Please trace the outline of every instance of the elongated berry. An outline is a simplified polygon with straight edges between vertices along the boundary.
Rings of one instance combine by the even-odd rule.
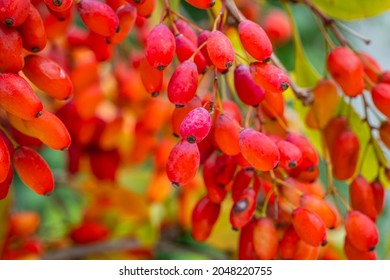
[[[198,73],[197,68],[194,62],[187,60],[178,66],[173,73],[168,85],[167,91],[169,100],[176,105],[185,105],[195,96],[198,85]]]
[[[232,198],[234,202],[238,200],[242,193],[250,184],[254,176],[254,170],[250,168],[243,168],[235,175],[231,191],[232,195]]]
[[[315,213],[308,209],[299,207],[294,210],[292,214],[292,223],[296,232],[301,239],[305,242],[310,245],[315,246],[326,245],[327,241],[326,227],[324,221]]]
[[[388,108],[389,108],[390,104],[390,84],[384,83],[379,83],[373,88],[371,92],[372,96],[372,99],[377,109],[388,118],[390,118],[390,112]]]
[[[10,153],[8,147],[6,143],[3,139],[4,138],[0,137],[0,167],[1,165],[0,172],[0,183],[4,182],[8,176],[9,171],[11,167],[11,162]]]
[[[32,120],[22,120],[26,129],[30,132],[32,136],[39,139],[45,144],[53,149],[60,150],[66,149],[70,146],[71,142],[71,138],[67,129],[60,119],[55,115],[45,110],[41,110],[41,116]]]
[[[363,176],[359,175],[352,181],[349,187],[349,196],[352,208],[361,212],[371,218],[375,222],[377,215],[376,205],[373,191],[369,183]]]
[[[207,195],[210,200],[215,203],[221,203],[225,199],[227,192],[224,185],[219,183],[217,179],[217,175],[220,170],[218,170],[217,161],[218,157],[217,153],[213,152],[207,159],[204,164],[202,174],[205,186],[207,191]]]
[[[256,84],[264,89],[268,92],[268,91],[281,93],[288,89],[290,82],[288,76],[280,69],[272,64],[260,62],[255,62],[250,65],[250,70],[252,77]]]
[[[370,80],[374,83],[378,83],[380,76],[380,74],[382,71],[381,67],[377,61],[377,60],[367,53],[362,52],[358,52],[358,56],[362,63],[364,72]]]
[[[162,87],[163,81],[163,72],[158,70],[149,64],[147,60],[143,58],[140,63],[139,71],[143,85],[147,92],[151,94],[154,97],[158,95]]]
[[[284,259],[293,259],[295,251],[297,249],[300,238],[291,224],[285,231],[281,240],[280,239],[279,248],[279,255]]]
[[[269,10],[264,20],[264,30],[268,36],[272,44],[278,45],[282,45],[286,43],[291,39],[293,32],[293,26],[287,13],[280,9],[273,8]]]
[[[241,152],[244,158],[255,168],[261,171],[269,171],[276,167],[279,162],[280,156],[279,150],[275,144],[264,134],[260,132],[256,131],[252,129],[245,129],[240,132],[239,139],[239,144]]]
[[[215,2],[215,0],[184,0],[193,6],[200,9],[208,9],[214,6]]]
[[[254,248],[257,255],[259,259],[264,260],[269,260],[273,259],[277,256],[278,248],[278,243],[279,243],[276,230],[272,220],[269,218],[261,218],[256,221],[255,226],[253,232],[253,238]]]
[[[118,30],[119,24],[119,20],[117,15],[112,9],[112,8],[105,3],[94,0],[81,0],[77,5],[78,12],[82,20],[87,27],[92,31],[102,36],[111,36],[115,34]]]
[[[62,67],[51,59],[42,56],[36,55],[29,55],[25,57],[25,67],[23,68],[23,72],[31,82],[35,85],[40,89],[50,96],[56,99],[63,100],[68,99],[72,95],[73,91],[73,85],[71,79]]]
[[[268,36],[261,26],[254,22],[250,20],[245,19],[240,22],[238,26],[238,31],[240,38],[240,40],[245,50],[253,57],[257,60],[260,61],[268,60],[272,54],[272,45],[270,40]]]
[[[141,3],[136,5],[137,10],[137,14],[138,16],[147,18],[150,17],[155,9],[156,5],[156,0],[142,0],[139,2]]]
[[[147,37],[146,43],[145,54],[146,58],[151,65],[159,70],[162,70],[170,64],[175,54],[176,48],[175,38],[169,28],[163,24],[158,24],[151,30]]]
[[[325,140],[328,147],[328,148],[332,148],[334,145],[335,140],[341,135],[341,133],[347,129],[348,125],[348,119],[344,116],[336,116],[331,119],[325,127],[324,132]]]
[[[376,210],[378,215],[381,214],[382,211],[384,206],[385,199],[385,192],[383,184],[378,180],[374,180],[370,185],[374,196]]]
[[[241,101],[247,105],[253,106],[257,106],[265,97],[265,93],[264,89],[258,86],[253,80],[249,70],[248,66],[241,64],[235,68],[234,75],[234,83],[237,94]]]
[[[236,119],[232,117],[227,113],[223,114],[219,114],[215,123],[214,138],[215,143],[216,143],[221,151],[228,155],[236,155],[240,153],[239,138],[240,130],[240,126]]]
[[[357,210],[353,210],[348,213],[345,219],[345,226],[347,237],[351,243],[353,247],[361,251],[369,251],[373,250],[379,241],[379,233],[377,228],[375,224],[368,216]]]
[[[11,27],[20,26],[26,19],[27,18],[29,9],[30,1],[26,0],[1,0],[0,3],[0,22],[5,25]]]
[[[107,227],[100,222],[90,221],[85,221],[80,225],[74,228],[70,231],[69,235],[73,242],[77,244],[88,244],[104,240],[108,237],[109,233],[109,231]]]
[[[198,37],[194,30],[192,29],[190,25],[185,22],[184,20],[179,19],[175,21],[176,29],[177,27],[178,31],[191,41],[196,47],[198,42]]]
[[[257,195],[253,188],[246,188],[232,206],[230,214],[230,222],[234,230],[235,229],[240,229],[250,222],[253,216],[256,209]]]
[[[22,39],[19,32],[14,28],[9,28],[0,23],[0,72],[8,72],[17,73],[23,68],[24,64],[22,45]]]
[[[364,77],[363,66],[360,60],[356,54],[347,47],[335,47],[329,54],[327,60],[327,68],[329,72],[335,81],[339,84],[343,91],[346,96],[353,97],[359,95],[363,92],[364,88]]]
[[[119,31],[117,32],[112,36],[106,39],[111,43],[114,44],[117,44],[123,41],[128,35],[132,29],[136,21],[137,15],[137,8],[132,5],[128,4],[124,4],[116,11],[119,21]]]
[[[200,50],[200,51],[203,55],[206,61],[208,66],[212,65],[212,63],[207,50],[207,43],[206,43],[211,33],[211,32],[207,30],[203,30],[199,35],[197,39],[197,46],[199,47],[203,46],[202,47]]]
[[[280,154],[280,166],[285,169],[291,169],[296,167],[301,163],[302,159],[302,153],[300,149],[298,147],[288,141],[282,140],[276,143]]]
[[[183,140],[178,143],[175,146],[172,150],[169,156],[166,167],[167,175],[169,179],[174,186],[181,186],[186,184],[190,182],[195,176],[198,170],[200,162],[200,156],[198,146]]]
[[[205,108],[201,107],[193,110],[188,113],[181,124],[180,129],[180,134],[182,138],[187,140],[190,143],[198,143],[202,141],[206,137],[210,131],[212,123],[212,120],[209,112]]]
[[[291,133],[286,136],[285,140],[293,144],[301,150],[302,156],[302,160],[300,164],[295,168],[293,170],[299,171],[298,170],[302,171],[310,169],[311,170],[318,166],[319,162],[319,156],[316,150],[310,142],[304,137],[295,133]]]
[[[54,179],[53,175],[49,166],[43,158],[34,150],[24,146],[22,146],[16,149],[12,160],[14,165],[15,169],[23,183],[27,185],[30,188],[36,193],[40,195],[49,195],[53,191],[54,187]]]
[[[324,222],[327,228],[334,228],[336,224],[336,220],[337,218],[336,214],[334,210],[326,200],[324,200],[317,196],[312,194],[306,193],[299,198],[300,206],[306,209],[310,210],[318,215]]]
[[[212,203],[207,196],[203,196],[198,202],[195,206],[192,213],[192,230],[191,228],[192,237],[197,241],[205,241],[209,237],[218,218],[220,213],[220,204]]]
[[[22,38],[23,44],[23,48],[29,51],[34,52],[42,51],[45,47],[47,42],[47,38],[43,20],[39,12],[32,3],[29,8],[29,12],[27,17],[23,24],[18,27],[18,30]]]
[[[266,115],[272,119],[282,118],[284,117],[285,105],[285,101],[283,95],[278,92],[267,91],[265,94],[264,100],[261,102],[259,107],[258,108],[260,114],[258,115],[261,115],[261,113],[265,113]]]
[[[0,105],[3,109],[12,114],[20,118],[28,120],[29,119],[33,119],[39,116],[39,115],[42,110],[43,106],[41,102],[25,79],[20,76],[16,74],[8,73],[0,74]]]
[[[335,140],[333,144],[330,149],[330,154],[333,167],[332,169],[334,177],[340,180],[345,180],[353,176],[357,166],[359,155],[360,143],[355,133],[351,130],[347,129],[340,134]]]
[[[211,32],[207,41],[207,50],[211,61],[218,69],[225,70],[229,68],[233,65],[234,61],[235,53],[232,45],[228,37],[220,31],[216,30],[216,31]]]

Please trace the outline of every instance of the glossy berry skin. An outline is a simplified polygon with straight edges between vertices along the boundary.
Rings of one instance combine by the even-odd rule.
[[[345,220],[345,226],[347,237],[351,243],[353,247],[361,251],[369,251],[373,250],[379,241],[379,233],[377,228],[375,224],[369,217],[357,210],[354,210],[347,213]]]
[[[257,85],[263,88],[267,93],[268,91],[281,93],[288,89],[290,82],[288,76],[280,69],[272,64],[260,62],[255,62],[250,65],[250,71],[253,79]]]
[[[265,93],[264,89],[258,86],[253,80],[249,70],[248,66],[241,64],[235,68],[234,75],[234,83],[237,94],[241,101],[247,105],[253,106],[257,106],[265,97]]]
[[[195,176],[198,170],[200,162],[200,156],[198,146],[183,140],[178,143],[175,146],[172,150],[167,161],[166,169],[168,178],[174,186],[180,186],[185,185],[191,181]]]
[[[371,251],[361,251],[354,247],[348,237],[346,237],[344,243],[344,249],[343,247],[346,257],[350,260],[377,260],[377,254],[375,250]]]
[[[207,50],[211,61],[218,69],[225,70],[231,67],[234,63],[235,53],[232,45],[228,37],[220,31],[216,30],[216,31],[211,32],[208,38],[207,43]]]
[[[287,141],[283,140],[277,142],[277,146],[280,154],[280,166],[285,169],[291,169],[296,167],[301,163],[302,159],[302,153],[300,149],[296,146],[293,144]]]
[[[219,216],[220,212],[220,204],[214,203],[206,196],[203,196],[198,202],[195,206],[192,213],[192,227],[191,232],[194,239],[199,242],[204,241],[209,237],[216,222]]]
[[[111,43],[114,44],[117,44],[123,41],[128,35],[134,26],[137,16],[137,10],[135,6],[128,4],[123,4],[116,12],[119,20],[119,24],[120,30],[117,32],[112,36],[106,39]]]
[[[327,242],[327,238],[326,227],[324,221],[315,213],[308,209],[299,207],[294,210],[292,214],[292,223],[296,232],[301,239],[308,244],[312,246],[316,246],[325,245]]]
[[[61,120],[55,115],[45,110],[41,110],[41,117],[30,120],[22,120],[24,127],[29,133],[28,135],[39,139],[45,144],[51,148],[57,150],[62,150],[66,149],[70,146],[71,142],[71,138],[69,133],[67,129]]]
[[[185,105],[195,96],[198,85],[198,73],[197,68],[195,63],[189,60],[187,60],[178,66],[173,73],[168,85],[167,91],[169,100],[176,105]]]
[[[193,6],[200,9],[208,9],[214,6],[215,2],[215,0],[184,0]]]
[[[317,152],[311,143],[304,137],[295,133],[291,133],[286,136],[285,140],[293,144],[301,150],[302,156],[302,160],[300,164],[295,168],[292,170],[294,171],[296,170],[305,171],[309,169],[313,169],[314,167],[318,166],[320,160]]]
[[[285,231],[281,240],[280,239],[279,248],[279,254],[282,259],[293,259],[295,253],[298,246],[298,244],[300,240],[300,238],[291,224]]]
[[[201,107],[202,103],[199,97],[195,95],[189,102],[182,107],[175,107],[175,108],[172,114],[171,121],[172,126],[172,130],[175,136],[179,137],[180,135],[180,127],[182,122],[189,112],[196,108]]]
[[[55,99],[64,100],[68,99],[72,95],[73,91],[73,86],[72,82],[70,78],[63,68],[58,64],[49,58],[37,55],[29,55],[25,57],[25,67],[23,68],[23,72],[32,83],[47,94]]]
[[[232,117],[227,113],[223,114],[219,114],[216,121],[215,125],[214,136],[214,140],[217,145],[221,151],[228,155],[236,155],[240,153],[239,138],[240,130],[240,126],[236,119]]]
[[[0,183],[4,182],[8,176],[9,171],[11,167],[11,162],[10,153],[8,147],[6,143],[3,139],[4,138],[0,137],[0,167],[1,165],[0,172]]]
[[[148,59],[149,64],[161,71],[171,63],[175,54],[176,48],[175,38],[169,28],[163,24],[158,24],[151,30],[147,37],[146,42],[145,54],[147,61]]]
[[[20,26],[26,19],[27,18],[29,9],[30,1],[26,0],[1,0],[0,3],[0,22],[5,25],[11,27]]]
[[[355,133],[348,129],[344,131],[336,138],[330,151],[331,159],[333,166],[332,170],[334,177],[340,180],[345,180],[353,176],[357,166],[359,157],[360,143]]]
[[[203,46],[200,50],[200,51],[203,55],[206,61],[208,66],[212,65],[207,49],[207,44],[205,45],[203,45],[208,39],[210,36],[211,32],[208,30],[203,30],[199,35],[197,39],[197,47]]]
[[[190,27],[191,26],[184,21],[184,20],[179,19],[175,21],[175,23],[176,27],[180,33],[184,35],[190,41],[196,46],[197,46],[198,41],[198,37],[194,30]]]
[[[377,213],[374,195],[373,191],[369,183],[363,176],[359,175],[352,181],[349,187],[349,195],[352,208],[361,212],[371,218],[375,222],[377,217]]]
[[[384,206],[385,199],[385,192],[383,184],[378,180],[374,180],[370,185],[374,196],[376,210],[378,215],[381,214],[382,211]]]
[[[337,218],[336,214],[334,210],[326,200],[324,200],[317,196],[309,193],[305,193],[307,194],[302,195],[299,200],[300,206],[306,209],[310,210],[318,215],[324,222],[326,226],[326,227],[331,229],[335,227],[337,220]]]
[[[273,259],[277,256],[278,248],[279,243],[276,230],[272,220],[269,218],[261,218],[256,221],[255,226],[253,232],[253,238],[254,248],[257,255],[260,260],[269,260]]]
[[[212,120],[209,112],[205,108],[201,107],[190,111],[181,124],[180,129],[180,134],[182,138],[187,140],[190,143],[198,143],[202,141],[206,137],[210,131],[212,123]]]
[[[18,27],[18,30],[22,38],[23,44],[23,48],[29,51],[34,52],[42,51],[45,47],[47,42],[47,38],[45,29],[43,21],[41,16],[36,8],[31,3],[28,15],[26,19],[23,24]]]
[[[250,222],[253,216],[256,209],[257,199],[256,200],[257,194],[253,188],[246,188],[242,193],[237,200],[233,205],[230,214],[230,222],[233,229],[240,229]]]
[[[209,156],[205,162],[203,166],[202,174],[204,183],[207,191],[207,195],[210,200],[215,203],[221,203],[225,199],[227,192],[224,185],[219,183],[217,179],[218,168],[217,164],[218,156],[215,152]]]
[[[384,83],[379,83],[373,88],[371,92],[372,95],[372,99],[377,109],[388,118],[390,118],[390,113],[389,109],[390,103],[390,84]]]
[[[261,26],[254,22],[250,20],[245,19],[240,22],[238,26],[238,31],[240,38],[240,40],[245,50],[254,58],[259,61],[263,61],[267,60],[271,57],[272,53],[272,46],[271,42],[266,33]]]
[[[0,74],[0,106],[5,110],[10,113],[23,119],[30,120],[36,118],[42,110],[43,106],[41,102],[25,79],[20,76],[16,74],[8,73]]]
[[[0,73],[4,72],[8,72],[17,73],[22,69],[24,65],[22,43],[22,39],[19,32],[16,29],[7,27],[0,23]]]
[[[143,58],[140,63],[139,71],[140,73],[141,79],[145,89],[149,93],[154,97],[158,96],[163,84],[163,72],[158,70],[149,64],[145,58]]]
[[[279,150],[275,144],[264,134],[260,132],[256,131],[252,129],[245,129],[240,132],[239,139],[239,144],[241,152],[244,158],[256,169],[263,171],[269,171],[276,167],[279,162],[280,156]]]
[[[49,166],[43,158],[34,150],[28,147],[22,146],[15,150],[12,161],[15,169],[23,183],[27,185],[30,188],[36,193],[40,195],[49,195],[54,189],[54,178]]]
[[[113,11],[111,7],[106,4],[105,3],[93,0],[81,0],[77,5],[77,9],[80,16],[85,25],[92,31],[102,36],[106,36],[106,37],[114,35],[118,30],[119,24],[119,20],[117,14]]]
[[[357,55],[352,52],[349,48],[345,47],[335,47],[329,54],[327,60],[327,68],[329,72],[335,81],[339,84],[343,91],[346,96],[353,97],[360,95],[364,89],[363,66],[360,60]]]
[[[381,67],[377,61],[372,56],[367,53],[362,52],[358,52],[358,56],[362,63],[364,72],[372,82],[377,83],[378,83],[380,76],[380,74],[382,71]]]
[[[233,201],[235,202],[238,200],[245,189],[248,188],[254,176],[254,170],[250,168],[243,168],[235,175],[231,191]]]

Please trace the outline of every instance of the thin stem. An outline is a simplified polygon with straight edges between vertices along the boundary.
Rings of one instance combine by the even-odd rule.
[[[203,32],[203,29],[202,29],[197,25],[193,22],[187,18],[173,10],[171,10],[172,15],[173,14],[177,17],[184,21],[188,24],[194,29],[198,32],[200,33]]]
[[[336,23],[340,28],[344,29],[344,30],[363,42],[363,43],[367,44],[367,45],[371,43],[371,39],[368,38],[359,33],[348,26],[341,22],[336,22]]]

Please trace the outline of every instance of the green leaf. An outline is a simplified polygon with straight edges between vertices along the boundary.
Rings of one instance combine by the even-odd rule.
[[[312,3],[316,6],[327,15],[331,17],[336,19],[347,20],[354,20],[366,18],[375,16],[386,11],[390,9],[390,1],[384,0],[312,0]]]

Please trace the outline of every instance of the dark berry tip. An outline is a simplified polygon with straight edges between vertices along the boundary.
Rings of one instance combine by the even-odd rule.
[[[210,6],[211,9],[215,4],[215,1],[212,1],[209,6]]]
[[[297,162],[295,161],[290,161],[288,165],[289,168],[292,169],[296,167],[297,167]]]
[[[36,118],[38,118],[43,114],[41,110],[40,113],[39,111],[36,115]]]
[[[324,243],[321,244],[321,246],[326,246],[328,243],[328,241],[326,240],[322,242]]]
[[[188,138],[186,139],[189,143],[194,144],[196,143],[196,138],[193,136],[188,136],[190,137],[186,137]]]
[[[38,47],[33,47],[32,49],[31,47],[31,52],[34,52],[35,53],[40,51],[40,48]]]
[[[287,82],[282,82],[280,87],[282,91],[283,90],[284,91],[288,89],[289,87],[289,83]]]
[[[375,246],[368,249],[370,250],[367,251],[371,252],[375,250]]]
[[[14,20],[11,18],[6,18],[4,22],[5,24],[5,25],[9,26],[13,26],[14,24]]]
[[[157,70],[162,71],[167,67],[163,65],[159,65],[157,68]]]
[[[154,97],[158,97],[159,96],[159,92],[154,92],[150,94],[152,95],[150,96]]]
[[[267,63],[271,61],[271,58],[269,57],[265,59],[262,61],[265,63]]]
[[[229,68],[233,66],[233,62],[232,61],[228,61],[225,65],[226,68]]]
[[[175,133],[171,134],[176,138],[180,138],[178,137],[180,136]]]
[[[180,184],[176,182],[171,182],[171,185],[175,188],[181,187],[180,186]]]
[[[62,0],[53,0],[52,2],[54,6],[60,7],[62,4]]]
[[[175,107],[178,108],[182,108],[185,106],[181,104],[175,104]]]

